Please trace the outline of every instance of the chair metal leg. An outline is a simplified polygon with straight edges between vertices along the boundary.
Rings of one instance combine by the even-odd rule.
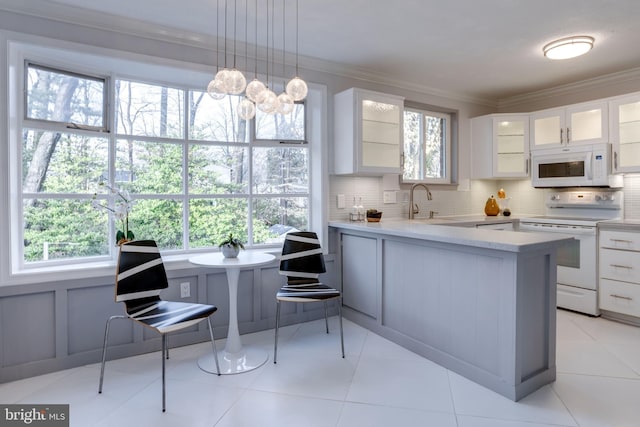
[[[325,320],[326,333],[329,334],[328,319],[328,306],[327,301],[324,301]]]
[[[221,375],[219,365],[217,352],[215,342],[215,336],[213,327],[210,316],[207,318],[209,327],[211,340],[213,349],[214,358],[216,366],[217,374],[219,376]]]
[[[169,341],[169,337],[167,334],[166,339],[167,339],[166,352],[166,358],[168,361],[169,357],[169,346],[168,339]]]
[[[342,314],[341,306],[342,304],[342,298],[339,298],[338,300],[337,298],[338,310],[340,327],[341,343],[342,358],[345,358],[344,347],[343,329]]]
[[[162,334],[162,350],[161,354],[162,364],[162,411],[165,412],[166,410],[166,395],[165,388],[166,384],[165,381],[165,356],[167,345],[166,334]]]
[[[120,315],[116,315],[110,317],[106,322],[103,346],[101,369],[99,385],[99,389],[98,391],[100,395],[102,392],[105,365],[106,361],[106,355],[108,336],[109,332],[110,324],[113,319],[119,318],[123,319],[127,317]]]
[[[277,303],[276,318],[275,332],[274,353],[274,364],[278,363],[277,362],[277,357],[278,337],[278,333],[280,317],[280,302],[278,299]]]

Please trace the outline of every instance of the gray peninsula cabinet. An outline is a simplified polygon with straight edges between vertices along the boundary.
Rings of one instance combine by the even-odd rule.
[[[511,232],[421,224],[410,221],[398,220],[369,223],[330,222],[330,238],[336,256],[338,276],[341,280],[345,317],[467,378],[516,401],[555,379],[556,297],[556,248],[568,239],[543,234]]]

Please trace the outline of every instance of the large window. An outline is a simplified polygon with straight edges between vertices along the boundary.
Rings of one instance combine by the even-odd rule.
[[[405,108],[404,117],[403,182],[451,183],[451,114],[409,108]]]
[[[275,244],[291,229],[309,229],[310,195],[310,155],[305,132],[305,105],[300,102],[289,116],[258,114],[254,120],[244,121],[237,116],[238,95],[214,100],[201,90],[156,82],[93,75],[25,62],[24,116],[22,122],[21,170],[22,184],[19,189],[22,263],[73,262],[110,256],[113,251],[118,223],[107,210],[94,207],[100,205],[115,209],[118,195],[107,188],[115,188],[131,197],[133,204],[129,217],[129,228],[138,239],[155,239],[162,249],[181,251],[215,246],[230,233],[252,246]]]

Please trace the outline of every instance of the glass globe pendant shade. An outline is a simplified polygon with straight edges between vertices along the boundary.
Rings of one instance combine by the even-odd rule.
[[[225,91],[226,92],[227,92],[226,87],[226,81],[227,77],[230,72],[231,71],[225,68],[218,71],[215,77],[215,80],[217,80],[221,82],[222,87],[224,87]]]
[[[246,95],[251,101],[256,102],[259,98],[260,94],[267,90],[265,84],[260,81],[255,78],[247,85],[245,93]]]
[[[263,112],[269,114],[275,113],[278,106],[278,101],[277,97],[274,92],[269,89],[266,89],[259,98],[257,102],[257,108]]]
[[[277,113],[285,115],[289,114],[293,111],[294,107],[294,102],[292,97],[285,92],[278,95],[277,100],[279,101],[277,109]]]
[[[256,107],[254,103],[248,98],[244,97],[240,102],[238,106],[238,113],[239,117],[245,120],[249,120],[255,117],[256,111]]]
[[[226,76],[224,81],[226,89],[229,94],[237,95],[241,93],[245,90],[246,86],[246,79],[242,72],[234,68],[235,69],[230,70]]]
[[[286,93],[291,96],[294,101],[300,101],[306,98],[308,92],[308,88],[306,83],[302,79],[298,77],[294,77],[293,79],[289,81],[286,87]]]
[[[214,77],[209,83],[207,87],[207,92],[210,97],[216,100],[220,100],[226,96],[226,91],[224,87],[224,83],[220,80],[216,80]]]

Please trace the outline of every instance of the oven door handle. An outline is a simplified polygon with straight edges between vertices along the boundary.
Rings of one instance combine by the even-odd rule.
[[[550,226],[526,224],[520,223],[520,230],[546,233],[560,233],[570,235],[595,235],[596,231],[595,227],[587,228],[574,228],[566,227]]]

